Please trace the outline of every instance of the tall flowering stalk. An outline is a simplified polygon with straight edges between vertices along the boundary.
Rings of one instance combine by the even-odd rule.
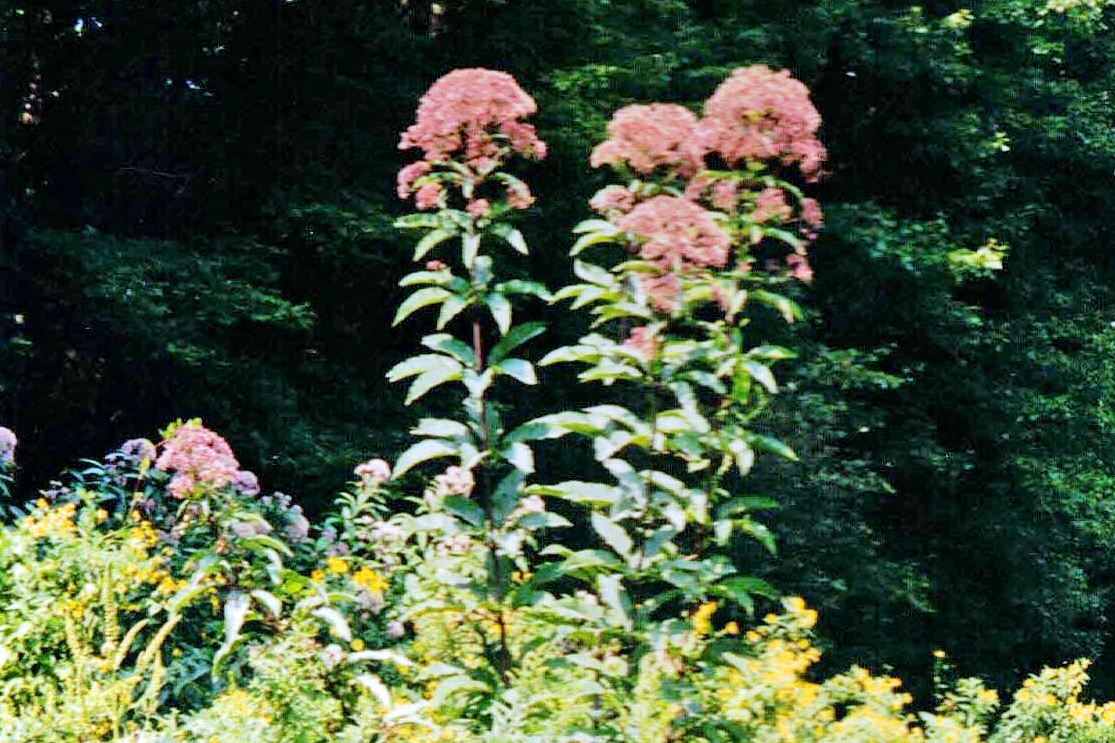
[[[449,456],[457,461],[435,480],[418,505],[426,520],[406,522],[404,535],[422,531],[420,541],[440,552],[476,590],[451,608],[488,623],[493,665],[505,684],[513,661],[504,606],[514,572],[527,570],[522,551],[530,530],[569,523],[544,509],[537,499],[520,504],[523,479],[535,469],[532,451],[515,432],[505,430],[499,408],[489,399],[492,386],[502,376],[530,386],[537,382],[533,364],[512,354],[523,344],[543,332],[542,323],[513,324],[512,303],[519,296],[551,297],[537,281],[499,280],[496,251],[508,247],[524,255],[529,251],[522,234],[507,221],[513,211],[527,208],[534,201],[527,184],[504,169],[513,158],[541,159],[547,148],[524,118],[535,112],[535,102],[505,73],[483,69],[455,70],[435,82],[421,100],[415,123],[401,136],[400,149],[421,148],[424,158],[401,169],[398,178],[399,197],[414,198],[419,213],[400,218],[396,226],[423,231],[413,256],[420,264],[431,252],[456,243],[460,252],[444,252],[401,280],[401,286],[419,287],[402,303],[395,318],[396,324],[427,305],[440,307],[435,328],[441,331],[457,318],[465,331],[463,341],[444,331],[423,337],[422,344],[430,351],[398,363],[387,375],[393,381],[413,378],[406,399],[408,404],[441,385],[459,381],[464,389],[462,420],[423,418],[412,432],[421,439],[399,458],[393,472],[397,478],[424,461]],[[425,606],[418,606],[408,618],[420,621]]]
[[[554,295],[592,313],[594,331],[574,345],[552,351],[540,363],[582,363],[581,380],[629,388],[619,402],[539,418],[550,437],[574,433],[591,437],[596,458],[615,484],[576,481],[530,487],[530,492],[590,504],[592,525],[607,551],[565,551],[566,564],[583,577],[586,560],[595,562],[597,587],[603,593],[603,580],[617,582],[632,600],[619,606],[632,627],[652,628],[662,607],[692,607],[694,626],[706,623],[722,598],[751,608],[753,593],[772,593],[762,581],[738,575],[725,551],[733,534],[748,533],[774,550],[769,533],[748,514],[771,503],[740,493],[741,480],[762,450],[794,459],[789,447],[752,429],[755,418],[778,388],[771,365],[792,355],[788,350],[763,343],[749,332],[748,323],[757,305],[767,305],[792,323],[800,311],[780,287],[788,281],[812,279],[806,250],[821,222],[820,207],[790,181],[818,179],[826,152],[815,135],[821,121],[804,85],[784,73],[759,65],[737,70],[706,101],[702,119],[679,105],[631,105],[617,112],[608,127],[609,138],[592,152],[593,166],[610,165],[628,181],[603,188],[590,203],[602,218],[585,221],[576,228],[574,272],[583,281]],[[622,246],[630,258],[608,269],[583,259],[584,252],[598,245]]]

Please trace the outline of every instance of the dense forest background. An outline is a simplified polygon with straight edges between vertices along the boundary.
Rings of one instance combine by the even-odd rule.
[[[969,3],[859,0],[171,0],[151,3],[110,0],[0,0],[0,421],[20,434],[18,497],[30,496],[83,455],[98,456],[133,435],[149,435],[172,418],[198,416],[228,437],[246,466],[311,509],[324,507],[363,458],[397,453],[406,434],[401,394],[384,383],[384,371],[414,349],[415,337],[388,329],[410,246],[390,225],[403,208],[394,193],[398,138],[429,82],[455,67],[483,66],[510,71],[539,102],[537,125],[552,154],[530,174],[539,202],[521,224],[536,252],[524,269],[554,286],[568,282],[568,232],[603,177],[587,168],[587,155],[615,108],[634,101],[702,101],[732,68],[755,63],[788,69],[812,89],[830,154],[827,179],[812,192],[826,207],[827,225],[814,250],[816,277],[800,298],[811,314],[781,341],[802,354],[782,371],[786,390],[765,424],[801,454],[801,463],[766,463],[753,475],[753,489],[784,504],[765,519],[778,536],[780,555],[773,563],[756,555],[754,571],[821,608],[828,659],[926,677],[932,648],[946,648],[958,670],[1000,682],[1075,656],[1098,657],[1096,691],[1115,691],[1115,384],[1115,188],[1114,12],[1099,0],[979,0]],[[1002,271],[949,258],[985,246],[984,255],[1007,246]]]

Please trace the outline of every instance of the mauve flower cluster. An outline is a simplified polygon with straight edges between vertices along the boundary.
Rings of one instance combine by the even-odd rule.
[[[229,445],[221,436],[199,424],[192,423],[178,427],[171,438],[163,444],[163,451],[154,464],[158,470],[174,473],[169,486],[170,494],[179,499],[188,497],[200,488],[217,488],[231,485],[241,469]]]
[[[731,238],[716,222],[707,210],[682,197],[659,195],[641,203],[617,221],[618,226],[635,237],[640,258],[657,264],[668,271],[694,266],[722,268],[726,264],[731,246]]]
[[[623,347],[627,348],[642,356],[645,361],[649,362],[654,360],[658,355],[659,340],[656,331],[646,327],[637,327],[632,329],[627,339],[622,343]]]
[[[406,199],[415,191],[416,207],[421,210],[444,206],[446,194],[442,182],[426,181],[415,190],[414,181],[433,172],[434,165],[454,161],[467,167],[474,187],[483,181],[511,154],[538,159],[545,158],[547,150],[545,143],[537,137],[534,127],[520,120],[536,112],[536,103],[509,74],[480,68],[454,70],[437,80],[420,100],[415,123],[404,132],[399,143],[399,149],[421,148],[425,158],[401,169],[397,177],[398,197]],[[516,210],[529,207],[534,200],[524,184],[507,186],[508,205]],[[473,217],[485,216],[490,206],[487,201],[469,197],[468,210]]]
[[[589,161],[593,167],[609,164],[625,163],[637,173],[648,175],[660,166],[669,169],[684,178],[690,177],[703,168],[704,152],[696,137],[697,116],[678,104],[632,105],[619,109],[613,116],[607,127],[609,138],[595,148]]]
[[[0,468],[10,466],[14,461],[14,454],[18,441],[16,436],[12,430],[6,427],[0,426]]]
[[[457,466],[450,466],[441,474],[434,478],[434,489],[437,494],[443,496],[455,495],[468,497],[475,486],[475,480],[471,471]]]
[[[729,165],[734,166],[742,160],[768,160],[778,158],[784,165],[797,164],[808,181],[818,180],[827,152],[816,136],[822,117],[810,101],[808,88],[785,70],[775,72],[763,64],[737,69],[722,83],[705,103],[704,117],[697,126],[697,138],[706,151],[718,153]]]
[[[354,469],[354,473],[363,485],[372,486],[377,486],[389,480],[391,476],[391,469],[389,464],[385,460],[376,458],[365,462],[359,465]]]

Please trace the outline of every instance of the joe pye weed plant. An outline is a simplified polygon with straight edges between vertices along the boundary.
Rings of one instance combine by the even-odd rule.
[[[459,397],[459,415],[418,420],[413,444],[391,465],[378,458],[364,463],[317,530],[287,495],[264,492],[221,437],[195,421],[174,423],[156,443],[139,438],[57,485],[0,532],[0,742],[380,743],[414,741],[506,743],[811,742],[1057,743],[1110,739],[1115,706],[1081,702],[1086,662],[1045,670],[1027,680],[995,723],[999,696],[972,678],[943,689],[936,710],[914,714],[898,680],[854,668],[823,681],[813,678],[815,611],[793,596],[753,627],[739,626],[758,595],[777,599],[775,588],[739,572],[731,557],[738,539],[755,539],[774,553],[773,537],[752,515],[776,504],[747,492],[747,475],[759,453],[795,458],[789,447],[761,433],[758,421],[778,385],[773,367],[793,353],[763,340],[763,327],[800,318],[792,288],[812,279],[808,250],[822,222],[821,207],[802,190],[822,175],[821,121],[804,84],[757,64],[737,70],[712,93],[700,114],[674,104],[631,105],[616,112],[590,161],[617,176],[589,202],[596,216],[577,225],[571,251],[576,282],[554,290],[513,274],[514,254],[530,254],[513,217],[534,202],[519,163],[546,158],[546,145],[527,121],[537,105],[509,74],[483,69],[455,70],[431,86],[399,145],[423,156],[398,174],[398,194],[417,208],[396,224],[419,235],[395,324],[434,321],[421,353],[398,363],[387,376],[405,384],[408,404],[430,393]],[[601,386],[599,405],[546,412],[537,366],[572,365],[582,383]],[[542,353],[545,325],[521,321],[525,304],[546,302],[583,315],[590,329],[578,342]],[[535,460],[556,439],[582,444],[595,465],[575,480],[541,482]],[[14,463],[15,435],[0,427],[0,476]],[[431,473],[423,490],[392,501],[417,469]]]

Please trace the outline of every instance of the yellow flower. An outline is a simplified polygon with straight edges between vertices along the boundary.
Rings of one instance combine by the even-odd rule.
[[[353,650],[358,652],[364,649],[365,645],[364,641],[360,638],[356,638],[351,642],[351,646]]]
[[[104,509],[97,509],[96,514],[95,513],[97,523],[101,523],[105,521],[108,517],[108,512]]]
[[[374,595],[382,595],[389,586],[389,581],[372,569],[365,567],[356,572],[353,576],[353,581],[359,586],[365,589],[370,593]]]
[[[341,574],[348,572],[348,563],[344,558],[338,557],[326,557],[326,566],[328,571],[332,573]]]
[[[941,649],[937,649],[933,651],[933,657],[937,659],[944,659],[947,655],[945,651]]]
[[[699,635],[707,634],[711,629],[711,624],[710,619],[717,609],[717,603],[714,601],[709,601],[702,604],[692,615],[691,620],[694,629]]]
[[[314,570],[311,574],[311,580],[315,583],[323,583],[325,580],[325,573],[320,570]]]
[[[731,621],[726,624],[724,628],[724,632],[729,635],[738,635],[740,630],[738,623],[734,621]]]

